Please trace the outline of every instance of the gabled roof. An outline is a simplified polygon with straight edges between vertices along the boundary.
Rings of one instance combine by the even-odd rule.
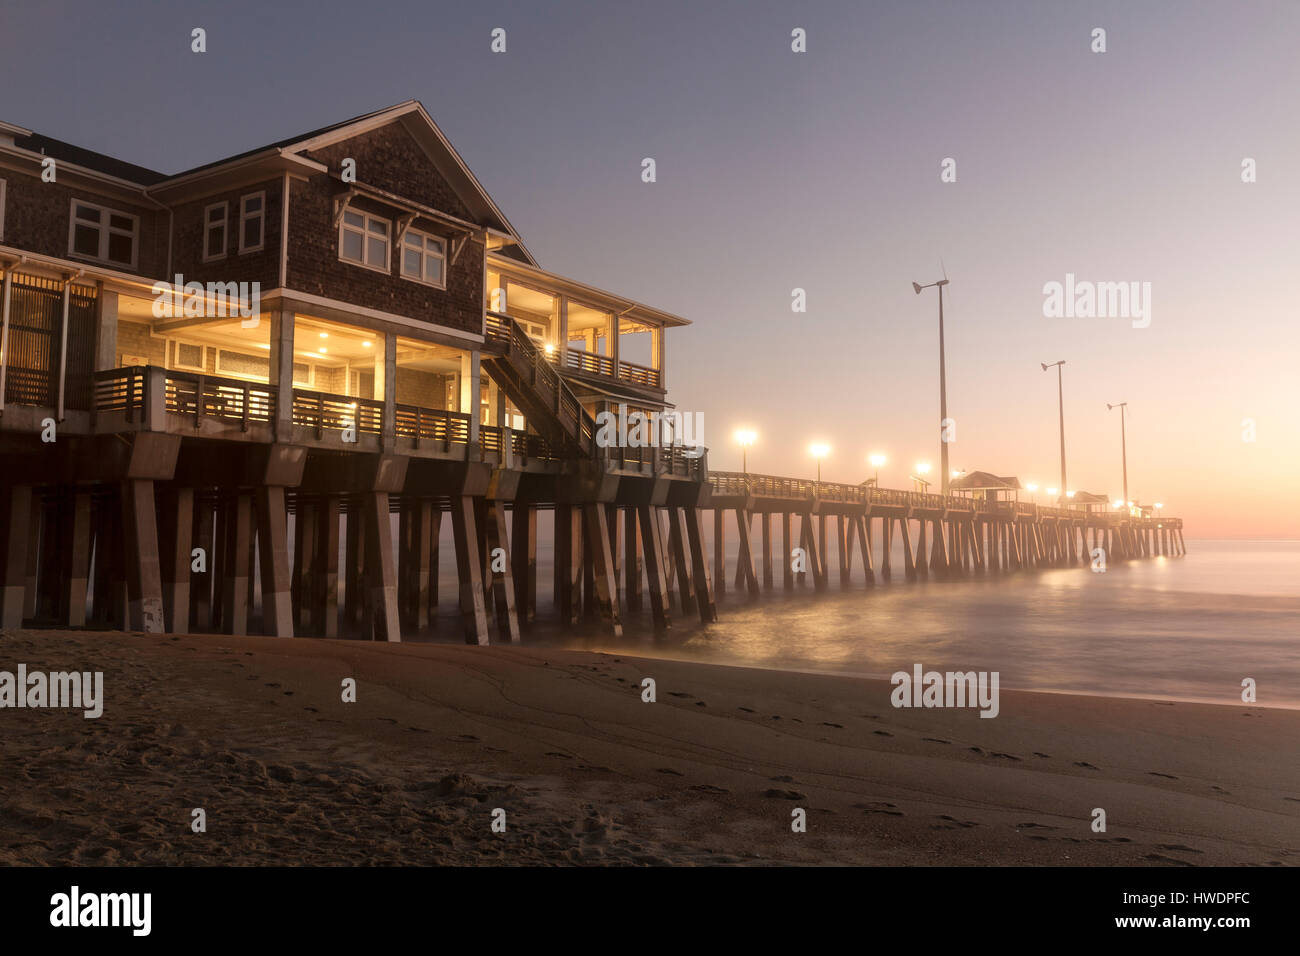
[[[521,237],[418,100],[414,99],[322,127],[180,173],[170,179],[189,177],[264,153],[302,154],[393,123],[400,123],[423,148],[439,171],[475,214],[481,223],[508,234],[529,264],[536,265],[536,261],[524,246]]]
[[[1017,490],[1021,488],[1017,477],[1000,477],[984,471],[973,471],[961,475],[949,482],[949,489],[970,490],[986,490],[990,489],[1005,490]]]
[[[423,148],[439,171],[474,213],[478,223],[508,235],[514,248],[507,255],[514,253],[529,265],[538,265],[517,232],[418,100],[412,100],[357,116],[171,175],[163,174],[8,124],[0,124],[0,130],[13,134],[15,146],[66,161],[100,173],[147,187],[167,187],[182,180],[201,179],[228,166],[244,163],[261,156],[284,163],[287,157],[304,160],[299,154],[393,123],[400,123]]]

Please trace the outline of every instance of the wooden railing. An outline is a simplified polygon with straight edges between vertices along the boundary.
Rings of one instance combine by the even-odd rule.
[[[619,364],[618,378],[636,385],[654,388],[662,388],[662,374],[660,370],[621,360]]]
[[[537,398],[547,403],[558,420],[561,427],[573,440],[580,454],[587,456],[594,454],[595,444],[595,426],[594,421],[545,355],[509,315],[489,312],[488,317],[492,322],[486,327],[486,338],[499,353],[506,357],[526,387],[531,388]]]
[[[293,393],[292,418],[294,424],[315,428],[317,438],[322,437],[324,429],[343,430],[354,427],[357,434],[369,434],[378,435],[382,432],[383,402],[294,388]]]
[[[453,444],[468,445],[471,419],[468,414],[448,410],[432,409],[402,404],[395,404],[395,433],[397,437],[412,439],[414,447],[418,448],[423,440],[442,444],[445,451]]]
[[[247,431],[250,423],[271,424],[275,417],[277,392],[276,387],[265,384],[193,373],[168,371],[165,380],[165,411],[193,417],[194,428],[198,429],[203,418],[211,418],[240,422],[241,431]]]
[[[1052,507],[1017,501],[989,501],[961,495],[944,496],[939,494],[764,475],[713,471],[707,475],[714,495],[724,497],[746,496],[795,500],[819,500],[824,502],[931,510],[964,511],[992,517],[1015,518],[1037,517],[1076,521],[1102,518],[1110,521],[1129,520],[1128,514],[1087,512],[1080,509]]]
[[[147,400],[148,378],[146,366],[130,366],[93,373],[93,399],[95,412],[124,411],[128,423],[143,421]]]

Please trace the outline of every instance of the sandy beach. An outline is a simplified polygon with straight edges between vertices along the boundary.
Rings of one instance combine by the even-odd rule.
[[[150,637],[117,633],[18,631],[0,635],[0,669],[104,671],[105,703],[99,720],[72,710],[0,709],[0,864],[17,864],[503,864],[1294,865],[1300,860],[1300,717],[1297,711],[1002,691],[999,717],[981,720],[976,710],[894,709],[887,682],[568,651],[215,636]],[[206,810],[207,833],[191,833],[191,810]],[[791,832],[793,809],[807,810],[807,833]],[[342,702],[341,682],[356,678],[357,702]],[[642,702],[641,681],[656,681],[657,702]],[[1092,810],[1106,810],[1107,831],[1092,832]],[[506,833],[491,832],[495,808],[506,810]]]

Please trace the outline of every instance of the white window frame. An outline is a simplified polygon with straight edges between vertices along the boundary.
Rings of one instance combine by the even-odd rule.
[[[345,209],[339,221],[338,246],[338,258],[342,262],[365,269],[391,275],[392,249],[392,221],[376,215],[354,209]],[[372,223],[382,223],[385,228],[385,239],[387,250],[387,260],[382,266],[371,264],[368,260],[368,243],[370,236],[370,227]],[[347,224],[347,218],[349,214],[362,217],[363,223],[360,232],[362,239],[361,261],[345,258],[343,239],[346,231],[356,232],[358,228]]]
[[[401,248],[399,248],[399,275],[404,279],[445,290],[448,266],[447,243],[442,237],[414,229],[408,229],[402,239]],[[406,243],[413,239],[420,239],[421,276],[408,275],[405,268]],[[441,263],[441,280],[430,279],[426,276],[428,260],[436,257]],[[436,256],[430,256],[429,243],[435,243],[441,252]]]
[[[265,248],[266,221],[266,191],[252,193],[240,196],[239,234],[239,254],[259,252]],[[259,235],[258,242],[254,245],[245,245],[245,225],[247,221],[256,218],[259,222]],[[261,207],[257,213],[249,214],[245,207],[247,202],[252,199],[260,199]]]
[[[4,236],[6,191],[6,180],[0,178],[0,241],[3,241]]]
[[[221,260],[227,257],[229,246],[229,204],[227,200],[206,206],[203,213],[203,252],[202,259],[204,263]],[[209,238],[217,224],[209,221],[211,211],[221,209],[222,246],[219,252],[211,252],[209,248]]]
[[[168,368],[180,371],[188,371],[200,373],[206,373],[206,362],[208,355],[208,346],[192,342],[187,342],[177,339],[167,338],[166,343],[166,356]],[[183,364],[178,360],[179,352],[178,347],[182,345],[196,347],[201,350],[200,366],[195,366]]]
[[[74,197],[70,201],[68,247],[68,257],[111,265],[121,266],[133,271],[137,269],[140,241],[140,217],[132,214]],[[97,210],[102,215],[98,225],[99,235],[99,255],[90,255],[76,252],[74,247],[77,223],[76,210],[78,205]],[[119,235],[127,234],[123,229],[111,225],[111,216],[118,216],[132,221],[132,228],[129,234],[131,239],[131,261],[127,263],[108,257],[109,237],[114,234]]]

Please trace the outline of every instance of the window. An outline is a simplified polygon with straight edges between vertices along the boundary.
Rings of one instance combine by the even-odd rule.
[[[75,199],[71,203],[69,255],[135,268],[139,229],[139,217]]]
[[[228,206],[228,202],[221,202],[206,207],[204,214],[204,247],[203,262],[224,258],[227,251],[227,243],[226,239]]]
[[[206,350],[204,346],[172,340],[168,341],[169,350],[170,368],[178,370],[185,370],[201,372],[206,372]]]
[[[401,275],[406,278],[443,288],[445,288],[445,244],[442,239],[409,229],[403,240],[401,264]]]
[[[240,253],[261,251],[264,245],[265,203],[265,191],[240,197],[240,234],[239,249]]]
[[[340,259],[383,272],[390,272],[390,224],[388,220],[351,210],[345,210],[340,227]]]
[[[5,200],[6,196],[6,181],[0,178],[0,242],[4,237]]]

